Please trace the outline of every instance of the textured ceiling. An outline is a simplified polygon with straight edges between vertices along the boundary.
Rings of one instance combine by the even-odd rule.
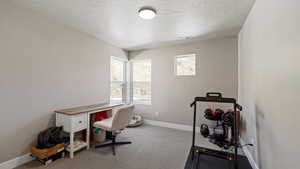
[[[158,46],[176,43],[182,43],[197,39],[210,37],[225,36],[229,34],[237,34],[255,0],[10,0],[26,8],[30,8],[39,13],[81,31],[92,35],[100,39],[118,47],[129,50],[133,50]],[[157,17],[152,20],[144,20],[138,17],[137,11],[144,6],[151,6],[157,10]]]

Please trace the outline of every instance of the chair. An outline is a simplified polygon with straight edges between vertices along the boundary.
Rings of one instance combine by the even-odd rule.
[[[106,131],[111,132],[111,141],[104,143],[100,145],[95,146],[95,148],[98,148],[108,146],[112,146],[113,155],[115,155],[115,145],[130,144],[132,143],[129,141],[116,141],[116,134],[121,130],[125,129],[129,123],[133,115],[133,111],[134,105],[126,105],[116,109],[113,109],[112,116],[112,117],[105,119],[101,121],[95,122],[93,125],[94,127],[99,128]]]

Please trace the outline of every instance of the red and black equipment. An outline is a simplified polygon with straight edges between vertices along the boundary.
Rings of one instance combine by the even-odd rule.
[[[239,140],[237,132],[238,132],[237,117],[237,110],[242,111],[242,107],[238,104],[237,105],[236,99],[232,98],[224,98],[221,93],[208,93],[207,92],[206,97],[195,97],[193,102],[190,106],[194,108],[193,129],[193,137],[191,151],[191,159],[197,163],[195,164],[199,164],[198,159],[194,158],[194,157],[198,152],[197,158],[201,154],[203,154],[220,158],[231,161],[233,161],[234,165],[234,169],[238,169],[238,154]],[[233,104],[233,111],[230,113],[224,113],[224,111],[217,110],[217,109],[214,111],[210,109],[205,110],[205,118],[212,120],[219,121],[224,120],[225,122],[224,126],[225,125],[229,125],[232,127],[233,131],[233,141],[232,145],[234,149],[234,153],[227,152],[209,149],[204,147],[196,146],[195,144],[196,128],[197,102],[201,102],[220,103],[229,103]],[[209,130],[207,125],[201,125],[201,127],[200,131],[203,136],[208,137],[209,137]],[[192,169],[189,167],[195,168],[195,166],[193,165],[188,165],[188,163],[186,163],[185,169]]]

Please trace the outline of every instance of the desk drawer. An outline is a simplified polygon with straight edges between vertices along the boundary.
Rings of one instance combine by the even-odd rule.
[[[87,128],[87,114],[80,114],[82,115],[77,115],[72,117],[71,124],[71,131],[75,132],[78,131],[82,130]]]
[[[57,113],[56,114],[56,126],[63,126],[63,130],[66,132],[76,132],[87,128],[87,123],[88,125],[87,119],[88,121],[87,114],[87,113],[80,114],[76,115],[68,115]]]

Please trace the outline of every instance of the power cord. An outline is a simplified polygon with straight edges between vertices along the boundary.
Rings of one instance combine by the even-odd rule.
[[[245,144],[243,145],[239,145],[239,147],[251,146],[252,147],[255,145],[251,144]]]

